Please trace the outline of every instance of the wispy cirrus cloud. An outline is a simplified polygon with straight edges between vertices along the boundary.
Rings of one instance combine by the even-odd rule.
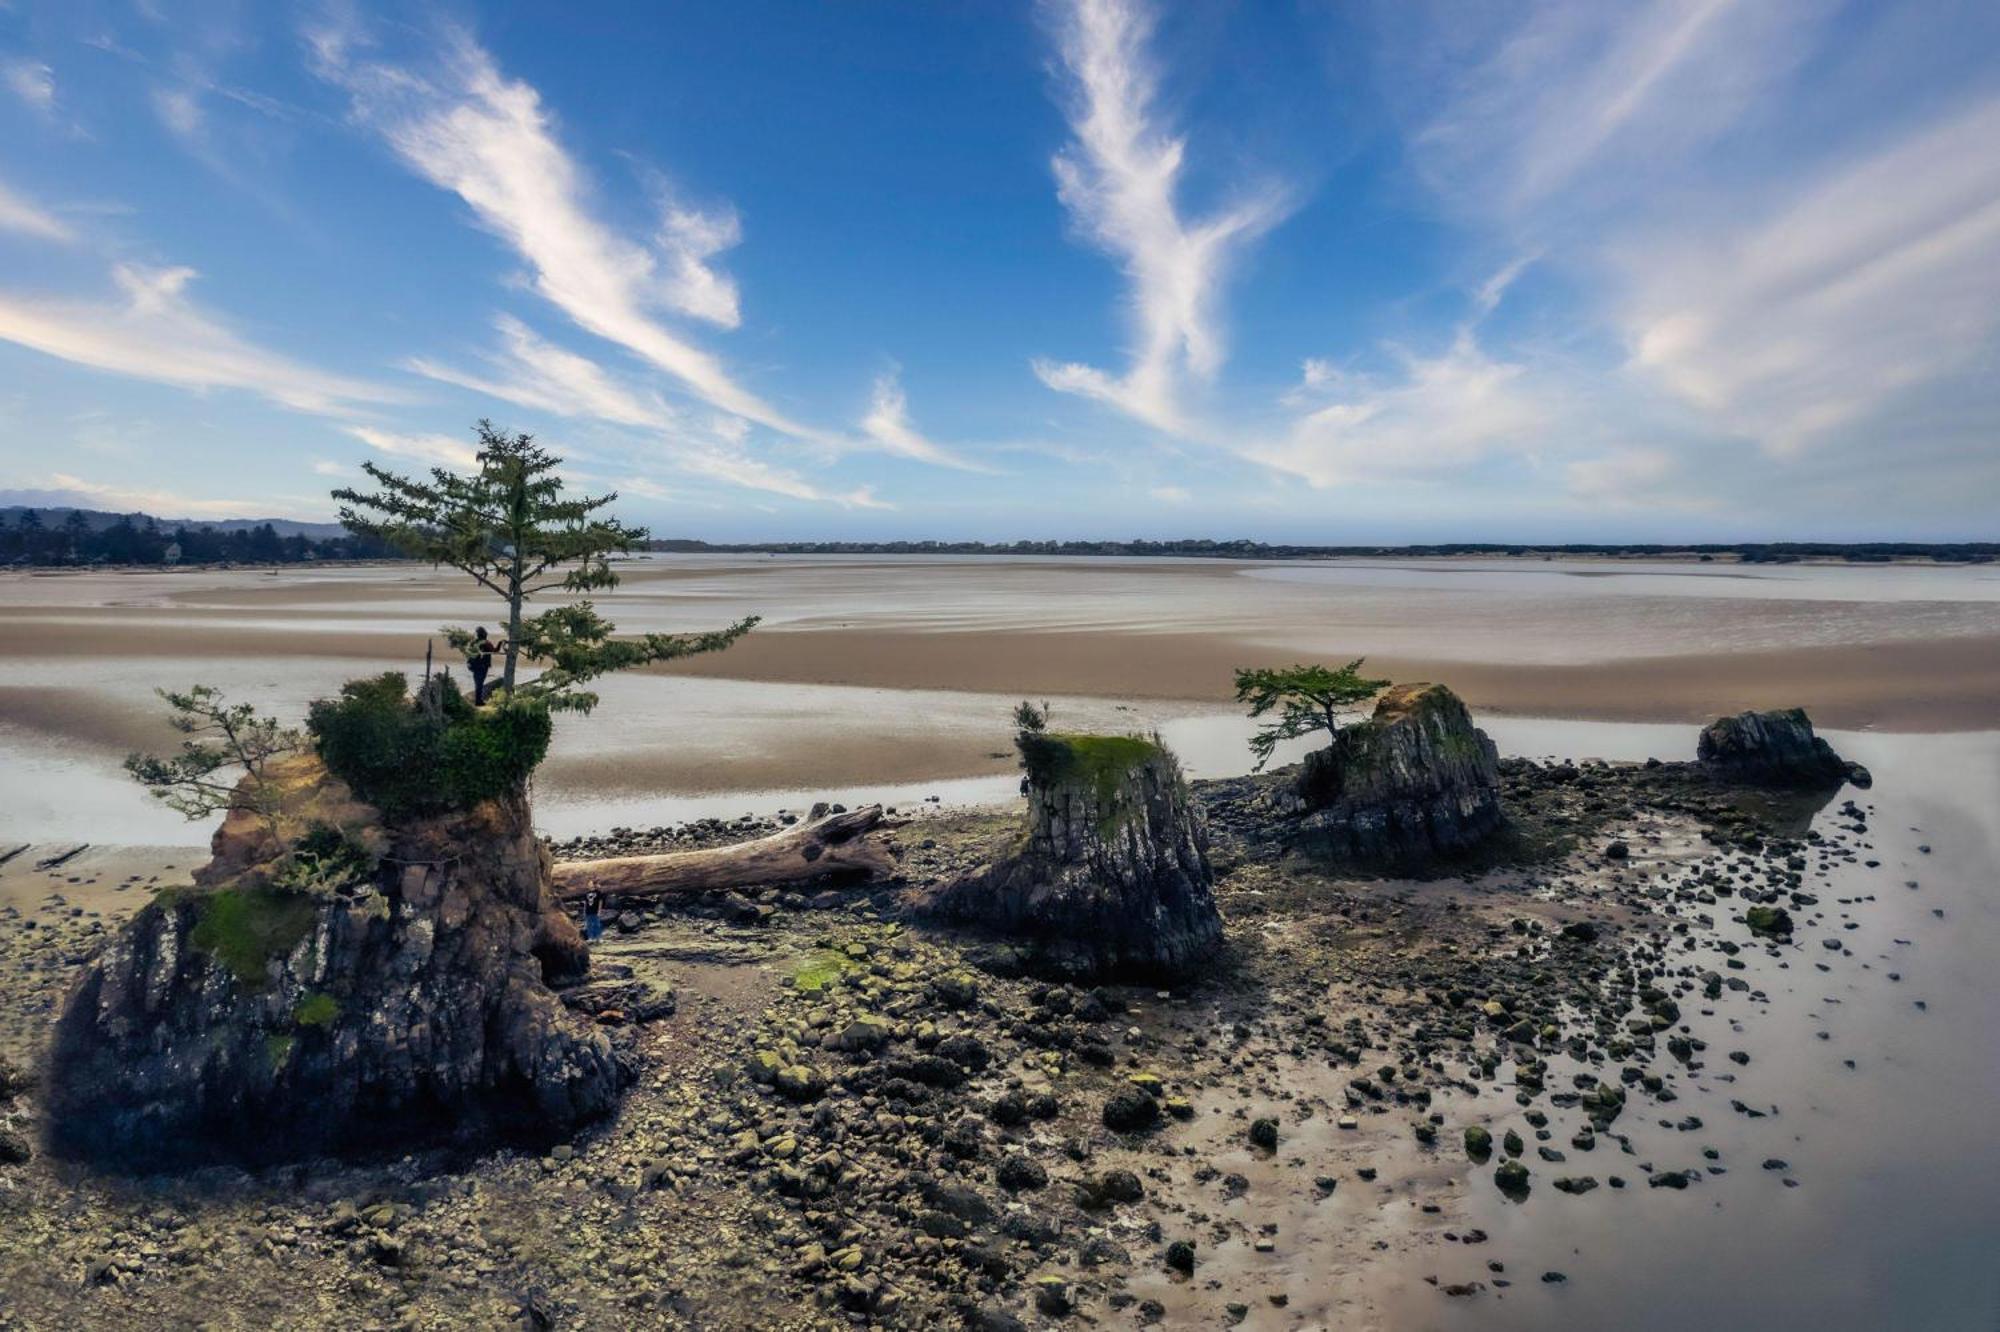
[[[0,231],[9,231],[43,240],[64,243],[72,242],[76,238],[70,228],[45,210],[10,190],[4,183],[0,183]]]
[[[668,203],[655,243],[663,261],[660,288],[664,300],[670,307],[725,328],[738,328],[741,322],[740,297],[733,278],[713,267],[710,260],[741,243],[741,222],[734,210],[706,211]]]
[[[399,401],[400,395],[384,386],[322,371],[246,340],[199,307],[187,293],[197,273],[188,267],[151,268],[121,263],[111,273],[119,298],[108,302],[43,299],[0,292],[0,338],[70,362],[105,371],[197,391],[223,389],[246,391],[297,411],[337,417],[352,414],[359,405]]]
[[[1442,349],[1427,354],[1393,342],[1383,348],[1394,367],[1385,375],[1350,372],[1323,358],[1306,358],[1299,382],[1279,399],[1296,413],[1287,428],[1270,437],[1249,436],[1235,446],[1245,457],[1325,487],[1365,480],[1432,477],[1460,469],[1499,451],[1523,452],[1536,448],[1564,405],[1554,386],[1525,361],[1494,354],[1482,342],[1479,329],[1532,259],[1523,256],[1501,268],[1466,294],[1470,310]]]
[[[1832,431],[1879,409],[1906,390],[1942,379],[1976,360],[2000,328],[2000,132],[2000,94],[1942,115],[1865,154],[1843,161],[1796,184],[1775,208],[1743,220],[1736,217],[1687,236],[1625,251],[1613,259],[1624,286],[1617,313],[1636,368],[1726,428],[1780,455],[1795,455]]]
[[[1074,0],[1063,7],[1056,37],[1068,79],[1069,117],[1074,139],[1052,162],[1060,197],[1082,235],[1119,261],[1130,284],[1131,361],[1121,375],[1084,364],[1035,360],[1034,372],[1051,388],[1100,400],[1160,430],[1178,434],[1188,427],[1181,390],[1184,376],[1213,377],[1225,358],[1218,306],[1221,284],[1237,251],[1284,216],[1285,192],[1270,187],[1247,191],[1237,203],[1194,221],[1183,217],[1179,198],[1187,141],[1172,131],[1156,107],[1158,75],[1147,47],[1153,19],[1141,0]]]
[[[878,376],[873,388],[870,410],[862,423],[863,432],[884,451],[923,462],[962,470],[984,472],[991,470],[929,440],[910,421],[905,393],[901,386],[899,373],[892,369]]]
[[[1949,380],[1990,346],[2000,325],[2000,156],[2000,85],[1989,76],[1957,89],[1893,75],[1950,35],[1835,27],[1832,7],[1801,0],[1654,0],[1610,7],[1577,0],[1537,0],[1515,9],[1472,59],[1440,80],[1441,96],[1410,141],[1417,167],[1469,222],[1511,243],[1545,245],[1619,349],[1633,387],[1663,389],[1710,429],[1792,458],[1885,410],[1903,394]],[[1832,72],[1806,83],[1802,69],[1815,56]],[[1453,15],[1415,7],[1433,27]],[[1867,62],[1852,60],[1856,43],[1872,47]]]
[[[436,433],[400,433],[363,425],[350,425],[343,428],[346,433],[380,453],[459,470],[471,470],[477,466],[476,449],[458,437]]]
[[[30,504],[40,507],[63,506],[125,512],[145,512],[157,517],[227,518],[272,516],[283,505],[271,499],[249,501],[191,497],[176,492],[96,482],[65,473],[53,473],[34,488],[0,491],[0,502]]]
[[[30,108],[45,117],[54,113],[56,101],[56,87],[53,69],[46,63],[28,58],[12,58],[0,63],[0,80],[11,93]]]
[[[459,32],[419,68],[366,59],[353,31],[326,29],[310,34],[318,73],[348,93],[355,120],[379,133],[403,162],[430,182],[461,197],[481,223],[530,264],[533,288],[588,332],[628,349],[715,407],[795,438],[823,440],[823,433],[797,422],[739,383],[719,358],[664,325],[655,312],[672,309],[731,325],[736,319],[735,291],[706,265],[735,234],[711,217],[668,214],[662,253],[628,238],[594,214],[586,173],[558,140],[552,117],[534,86],[505,76],[471,38]]]
[[[485,357],[487,373],[460,370],[426,358],[412,358],[404,363],[414,373],[520,405],[572,418],[590,418],[627,426],[663,429],[673,426],[677,415],[659,398],[618,382],[599,363],[545,341],[515,317],[502,314],[494,320],[503,347]]]
[[[794,470],[752,456],[740,446],[718,441],[694,443],[683,447],[678,441],[672,464],[686,473],[747,489],[761,491],[801,501],[830,502],[847,508],[894,509],[893,505],[877,498],[871,485],[842,492],[820,486]]]

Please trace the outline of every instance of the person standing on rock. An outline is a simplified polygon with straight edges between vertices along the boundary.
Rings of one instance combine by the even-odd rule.
[[[499,648],[488,636],[486,629],[482,626],[476,628],[467,659],[467,664],[475,685],[475,705],[483,705],[485,698],[486,678],[491,668],[493,654]]]
[[[594,889],[585,896],[585,926],[584,931],[586,940],[594,942],[602,937],[603,930],[601,914],[604,898],[601,891]]]

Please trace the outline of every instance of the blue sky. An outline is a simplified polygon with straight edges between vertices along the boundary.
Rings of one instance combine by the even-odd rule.
[[[1818,0],[1531,0],[1502,4],[1049,0],[1045,3],[718,3],[447,6],[0,0],[0,497],[202,516],[318,515],[364,457],[395,466],[462,465],[476,417],[533,431],[660,534],[744,538],[1240,536],[1300,540],[2000,537],[2000,9],[1988,3],[1841,4]]]

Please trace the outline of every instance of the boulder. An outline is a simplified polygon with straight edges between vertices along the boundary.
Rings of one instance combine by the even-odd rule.
[[[1863,788],[1873,784],[1866,767],[1842,759],[1823,738],[1818,737],[1802,707],[1761,712],[1749,711],[1716,720],[1701,730],[1696,757],[1700,766],[1712,775],[1732,781],[1763,786],[1803,788],[1834,787],[1848,780]]]
[[[1474,725],[1465,704],[1443,684],[1412,683],[1393,686],[1381,696],[1370,719],[1341,730],[1329,748],[1309,754],[1300,769],[1296,792],[1303,814],[1297,828],[1297,839],[1335,856],[1375,862],[1421,862],[1470,850],[1502,827],[1496,748],[1488,736]]]
[[[1028,776],[1028,822],[1025,837],[1002,859],[944,884],[924,907],[937,918],[980,926],[1009,939],[1029,969],[1080,980],[1112,975],[1171,976],[1183,973],[1217,943],[1222,927],[1213,896],[1206,825],[1172,753],[1156,741],[1133,736],[1058,735],[1033,731],[1019,737]]]
[[[611,1110],[627,1077],[603,1033],[565,1007],[549,984],[587,971],[588,950],[550,893],[550,856],[534,835],[525,794],[489,800],[465,811],[388,825],[310,756],[284,760],[278,828],[242,810],[227,817],[194,886],[166,890],[127,923],[71,989],[52,1039],[45,1100],[47,1145],[58,1155],[145,1171],[226,1159],[256,1164],[355,1150],[405,1150],[431,1142],[549,1138]]]

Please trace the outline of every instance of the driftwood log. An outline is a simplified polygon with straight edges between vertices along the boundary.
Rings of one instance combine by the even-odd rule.
[[[556,864],[552,873],[557,897],[576,898],[595,890],[610,894],[638,896],[800,884],[833,876],[873,878],[893,873],[895,862],[880,840],[868,835],[883,821],[883,807],[872,805],[792,827],[760,839],[714,848]]]

